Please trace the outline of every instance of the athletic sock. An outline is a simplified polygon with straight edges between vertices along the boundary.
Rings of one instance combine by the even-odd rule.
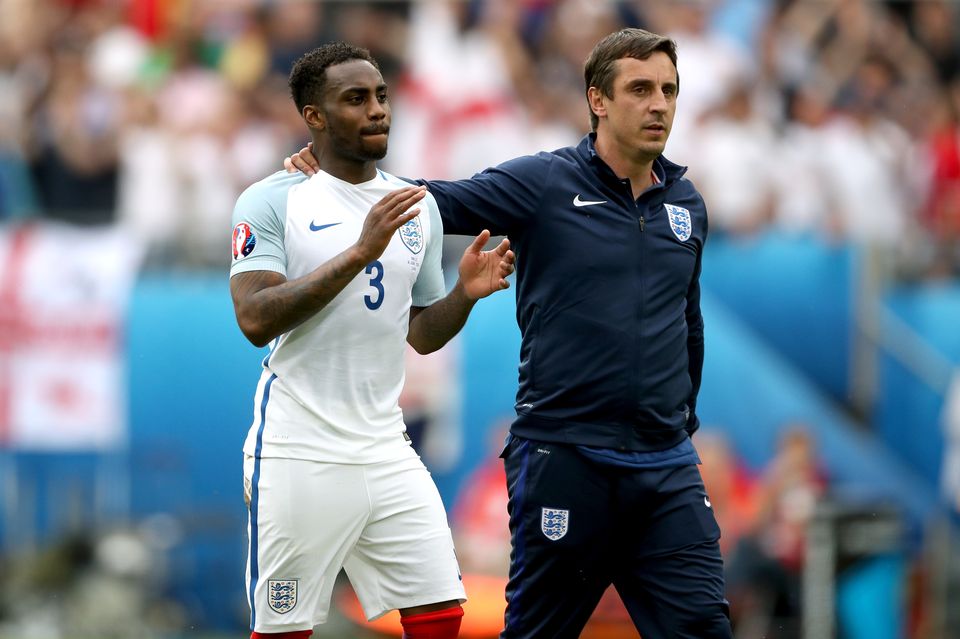
[[[401,616],[401,622],[403,629],[403,639],[454,639],[458,637],[461,623],[464,612],[460,605],[454,607],[436,611],[406,616]]]
[[[313,633],[313,629],[309,630],[305,630],[276,633],[268,633],[252,632],[250,638],[251,639],[308,639]]]

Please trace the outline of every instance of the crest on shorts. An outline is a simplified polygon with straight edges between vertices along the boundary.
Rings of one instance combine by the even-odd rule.
[[[284,614],[290,611],[296,606],[298,598],[298,580],[268,580],[268,592],[267,594],[269,607],[274,611],[280,614]]]
[[[412,218],[397,230],[403,243],[412,253],[416,254],[420,253],[423,248],[424,241],[423,237],[422,226],[419,218]]]
[[[240,222],[234,227],[232,242],[232,247],[233,259],[237,260],[247,256],[252,252],[256,244],[256,236],[249,224],[245,222]]]
[[[552,541],[556,541],[564,537],[568,530],[569,516],[569,510],[549,508],[542,508],[541,525],[541,529],[544,535]]]
[[[681,241],[685,241],[690,238],[692,230],[690,213],[688,209],[669,204],[664,204],[667,212],[671,229],[677,238]]]

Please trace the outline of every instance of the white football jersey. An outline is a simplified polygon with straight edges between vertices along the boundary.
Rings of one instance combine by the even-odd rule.
[[[380,258],[370,263],[321,311],[301,325],[273,340],[255,395],[253,420],[243,451],[256,457],[279,457],[343,463],[373,463],[399,458],[408,445],[398,400],[404,381],[404,358],[410,305],[427,307],[446,295],[441,267],[442,225],[435,199],[429,194],[417,205],[422,213],[399,229]],[[354,185],[322,171],[311,177],[279,172],[249,187],[239,198],[234,211],[233,258],[230,275],[255,270],[277,271],[292,280],[307,274],[356,243],[370,208],[389,192],[410,184],[379,170],[375,179]]]

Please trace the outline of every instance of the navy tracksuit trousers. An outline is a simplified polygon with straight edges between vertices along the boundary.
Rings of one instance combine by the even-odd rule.
[[[723,566],[718,543],[720,532],[696,464],[671,468],[637,469],[594,462],[581,454],[574,445],[539,442],[513,437],[502,455],[506,467],[512,547],[505,624],[501,639],[557,639],[578,637],[608,585],[614,584],[643,639],[732,639],[727,602],[724,597]]]

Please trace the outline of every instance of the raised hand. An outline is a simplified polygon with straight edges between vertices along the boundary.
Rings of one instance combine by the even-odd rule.
[[[482,251],[483,247],[489,239],[491,234],[488,230],[483,230],[465,251],[459,265],[460,282],[468,298],[475,300],[485,297],[499,290],[508,288],[509,284],[505,278],[514,272],[515,254],[509,249],[510,245],[509,239],[503,239],[495,249],[488,251]]]
[[[371,261],[380,257],[393,237],[394,232],[404,224],[418,215],[421,209],[414,206],[425,197],[426,189],[422,186],[410,186],[393,191],[385,196],[371,208],[366,218],[358,240],[355,245],[364,261]]]

